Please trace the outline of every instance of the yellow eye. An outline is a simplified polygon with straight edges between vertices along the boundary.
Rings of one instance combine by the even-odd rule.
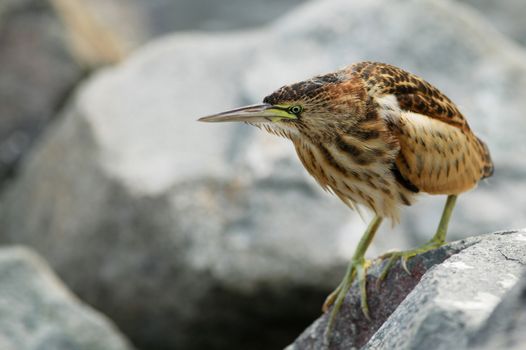
[[[298,105],[294,105],[294,106],[289,107],[289,112],[295,115],[297,115],[301,113],[303,109],[302,107]]]

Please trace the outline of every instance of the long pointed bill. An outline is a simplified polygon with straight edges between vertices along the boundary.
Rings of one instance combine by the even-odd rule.
[[[296,116],[287,112],[286,108],[270,105],[272,104],[263,104],[246,106],[231,110],[217,114],[200,118],[198,121],[207,122],[249,122],[253,123],[262,122],[275,122],[284,119],[296,119]]]

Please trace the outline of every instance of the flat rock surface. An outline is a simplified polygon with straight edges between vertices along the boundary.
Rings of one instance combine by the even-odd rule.
[[[43,349],[64,350],[128,350],[132,349],[127,341],[106,317],[82,303],[70,292],[49,268],[45,262],[29,249],[20,247],[0,248],[0,349],[5,350],[39,350]]]
[[[507,324],[518,328],[513,339],[508,338],[509,344],[518,344],[520,329],[525,330],[520,322],[523,312],[514,317],[502,317],[503,310],[490,317],[493,310],[501,303],[497,309],[504,309],[506,304],[525,309],[516,296],[509,301],[507,292],[518,282],[526,264],[526,231],[511,231],[485,235],[451,243],[438,249],[417,256],[407,264],[413,275],[409,276],[398,263],[380,287],[376,285],[377,277],[385,264],[376,262],[369,271],[368,282],[369,306],[371,314],[371,322],[361,314],[358,285],[353,286],[343,304],[329,342],[323,336],[327,323],[328,314],[324,314],[307,329],[287,350],[314,349],[349,349],[353,348],[376,349],[467,349],[469,340],[478,332],[482,334],[484,323],[489,319],[485,329],[493,331],[498,313]],[[494,340],[498,337],[488,334],[480,339],[478,344],[486,344],[488,338]],[[483,349],[503,349],[508,347],[489,347]],[[520,291],[515,290],[513,295],[517,296]],[[501,345],[504,338],[500,337]]]

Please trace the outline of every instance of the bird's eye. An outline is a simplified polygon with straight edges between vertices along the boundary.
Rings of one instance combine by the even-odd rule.
[[[289,112],[293,114],[297,115],[302,112],[303,108],[302,107],[298,105],[294,105],[289,108]]]

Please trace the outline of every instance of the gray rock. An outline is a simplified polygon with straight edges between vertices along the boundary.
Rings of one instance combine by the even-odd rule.
[[[462,106],[474,129],[489,143],[497,165],[497,177],[474,192],[461,197],[450,228],[453,233],[483,232],[505,225],[521,224],[525,168],[521,161],[526,145],[520,142],[526,126],[522,113],[526,105],[521,93],[526,87],[526,63],[524,53],[493,30],[475,14],[448,1],[384,0],[357,2],[335,0],[310,3],[265,29],[220,35],[182,34],[155,42],[121,65],[101,72],[80,89],[63,116],[24,165],[23,173],[0,199],[0,239],[4,242],[19,242],[32,245],[47,258],[67,284],[85,300],[107,313],[138,345],[147,348],[275,348],[287,344],[315,316],[326,293],[336,285],[365,225],[334,198],[322,192],[302,168],[288,143],[245,126],[196,124],[196,117],[259,100],[279,85],[363,59],[386,61],[414,71],[439,86]],[[373,256],[389,248],[407,246],[421,234],[431,236],[440,211],[442,199],[408,208],[397,231],[386,225],[369,253]]]
[[[526,273],[523,274],[519,282],[503,297],[501,302],[495,309],[491,315],[482,327],[470,337],[468,349],[487,350],[499,349],[516,350],[521,350],[526,349],[526,297]],[[524,255],[516,257],[506,255],[505,258],[516,261],[524,266],[525,262]]]
[[[325,349],[348,349],[355,348],[380,350],[385,349],[466,349],[470,338],[478,330],[482,334],[482,326],[499,302],[510,304],[506,292],[514,286],[524,270],[526,262],[526,231],[510,231],[469,238],[417,256],[408,265],[412,275],[408,275],[399,264],[394,267],[380,287],[375,284],[386,262],[377,262],[369,269],[368,284],[369,306],[371,313],[371,322],[361,314],[358,285],[354,284],[343,304],[329,342],[325,340],[324,333],[327,323],[328,314],[323,315],[308,328],[287,350]],[[518,317],[503,316],[502,311],[500,319],[523,329]],[[508,348],[497,346],[486,349],[501,349]],[[520,302],[516,296],[515,303]]]
[[[98,312],[83,304],[73,295],[66,288],[42,259],[26,248],[18,247],[0,248],[0,349],[5,350],[120,350],[132,349],[129,344],[110,321]]]
[[[12,174],[18,161],[31,146],[55,114],[68,93],[84,74],[82,69],[75,61],[70,53],[64,28],[47,1],[35,0],[11,1],[0,2],[0,75],[0,183]]]
[[[420,282],[368,343],[365,349],[461,349],[466,348],[471,333],[480,328],[500,301],[505,299],[505,293],[515,285],[524,270],[526,262],[526,231],[499,233],[482,237],[479,242],[463,250],[426,274]]]

